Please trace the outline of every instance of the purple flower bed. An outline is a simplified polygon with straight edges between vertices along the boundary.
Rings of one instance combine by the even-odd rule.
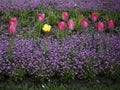
[[[120,35],[115,35],[105,34],[95,33],[94,35],[86,34],[77,34],[70,36],[69,36],[62,40],[59,40],[51,37],[47,38],[41,38],[37,40],[36,40],[17,38],[14,39],[14,43],[11,54],[12,58],[13,59],[9,59],[8,54],[10,40],[9,39],[5,39],[1,36],[0,43],[0,73],[1,75],[14,76],[22,77],[27,74],[27,75],[38,78],[42,78],[47,79],[57,75],[61,77],[65,77],[69,78],[69,75],[76,77],[81,79],[90,77],[94,77],[100,74],[107,75],[107,74],[112,75],[120,73],[119,72],[116,67],[120,67],[120,39]]]
[[[40,5],[44,6],[45,7],[54,7],[56,9],[66,9],[73,8],[77,8],[81,10],[98,10],[109,11],[113,11],[111,12],[116,11],[114,12],[119,11],[120,11],[120,0],[107,0],[109,1],[103,0],[1,0],[0,3],[0,11],[9,11],[18,10],[33,9]]]
[[[39,4],[40,2],[40,0],[1,0],[0,3],[0,11],[12,11],[17,10],[15,11],[20,10],[26,10],[27,9],[28,10],[36,8]]]

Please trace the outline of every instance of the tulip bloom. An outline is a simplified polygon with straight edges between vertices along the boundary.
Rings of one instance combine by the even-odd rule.
[[[12,18],[9,20],[8,31],[9,33],[14,34],[16,31],[17,22],[17,18],[15,17],[16,18]]]
[[[91,17],[92,21],[97,21],[98,17],[98,13],[94,12],[95,13],[92,13]]]
[[[104,26],[103,22],[99,22],[97,23],[96,24],[96,29],[101,32],[104,31]]]
[[[58,26],[59,30],[65,30],[67,26],[65,22],[61,21],[59,23],[58,21]]]
[[[8,26],[8,31],[10,34],[14,34],[16,31],[16,27],[12,21]]]
[[[74,30],[75,24],[76,23],[72,20],[68,20],[67,24],[69,29],[70,30]]]
[[[82,28],[87,28],[88,26],[88,20],[84,18],[84,20],[83,18],[80,22]]]
[[[45,19],[45,14],[38,14],[38,20],[39,22],[43,22]]]
[[[50,32],[51,28],[51,25],[45,24],[42,29],[44,32]]]
[[[62,19],[66,21],[67,19],[68,21],[69,14],[68,16],[68,12],[62,12]]]
[[[9,23],[9,24],[13,22],[15,26],[17,26],[17,22],[18,22],[16,17],[12,18],[10,18]]]
[[[113,20],[109,20],[108,22],[107,20],[107,25],[108,29],[113,29],[115,25],[114,26],[114,21]]]

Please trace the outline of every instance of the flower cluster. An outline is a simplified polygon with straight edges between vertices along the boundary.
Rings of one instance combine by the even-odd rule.
[[[7,12],[17,10],[15,11],[22,10],[26,10],[27,9],[28,10],[36,8],[40,3],[41,0],[0,0],[0,11],[2,11]]]
[[[99,0],[41,0],[41,4],[45,7],[54,6],[54,8],[59,9],[64,9],[65,10],[71,8],[76,8],[80,10],[97,10],[108,11],[112,11],[113,12],[114,11],[115,12],[120,10],[120,6],[119,8],[120,4],[120,1],[118,0],[113,0],[105,1],[107,0],[102,0],[102,2]]]
[[[76,25],[76,24],[73,20],[69,18],[69,13],[64,11],[63,13],[62,11],[61,19],[63,20],[59,20],[57,24],[59,30],[60,30],[64,31],[65,29],[74,30]],[[115,24],[113,20],[109,20],[106,22],[105,23],[99,20],[99,16],[97,12],[93,12],[91,15],[91,18],[90,18],[92,22],[92,23],[96,24],[96,29],[101,32],[102,31],[106,30],[105,29],[105,24],[108,24],[106,25],[108,29],[113,29],[115,26]],[[37,23],[44,24],[42,30],[45,32],[50,32],[51,29],[51,25],[47,24],[45,24],[44,23],[46,18],[47,18],[45,14],[43,13],[38,13],[37,18],[39,22]],[[12,34],[16,32],[17,20],[17,19],[15,16],[14,18],[10,18],[8,28],[9,33],[13,33]],[[81,27],[85,29],[88,28],[89,25],[88,20],[87,18],[84,18],[80,20],[80,23]]]
[[[65,10],[71,8],[77,8],[81,10],[85,9],[86,10],[95,10],[110,11],[119,11],[120,9],[120,0],[108,0],[110,1],[103,0],[102,2],[99,0],[1,0],[0,3],[0,12],[1,10],[3,11],[7,11],[5,10],[9,11],[20,10],[24,10],[30,8],[28,9],[33,9],[40,5],[44,6],[45,7],[51,7],[57,9],[63,9]]]
[[[113,35],[105,34],[101,35],[100,33],[95,33],[94,35],[88,34],[77,34],[70,36],[69,36],[62,40],[59,40],[52,37],[47,38],[41,38],[37,40],[23,39],[19,38],[15,38],[12,52],[11,56],[13,57],[10,61],[8,56],[9,40],[0,39],[0,71],[3,75],[12,76],[23,76],[27,74],[27,75],[38,78],[43,76],[44,80],[57,75],[61,77],[66,77],[66,75],[71,75],[81,79],[85,77],[93,77],[100,74],[108,75],[108,73],[113,76],[116,72],[116,67],[120,67],[120,39],[120,35]]]

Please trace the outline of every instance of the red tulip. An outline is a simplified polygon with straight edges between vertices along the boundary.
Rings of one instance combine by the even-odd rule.
[[[113,20],[109,20],[108,22],[107,20],[107,25],[108,29],[110,29],[114,28],[115,24],[114,26],[114,21]]]
[[[13,19],[12,17],[9,21],[8,30],[9,33],[14,34],[16,31],[17,22],[17,18],[15,16]]]
[[[98,31],[104,31],[104,26],[103,22],[98,22],[97,24],[96,22],[96,27]]]
[[[16,17],[12,18],[10,18],[9,23],[10,25],[10,23],[14,23],[15,26],[17,26],[17,22],[18,22]]]
[[[43,22],[45,19],[45,14],[40,14],[42,13],[38,14],[38,20],[39,22]]]
[[[82,28],[87,28],[88,26],[88,20],[84,18],[84,20],[83,18],[80,22]]]
[[[14,34],[16,31],[16,24],[15,26],[14,22],[11,22],[8,26],[8,31],[10,34]]]
[[[94,12],[95,13],[92,13],[91,17],[92,21],[97,21],[98,17],[98,13]]]
[[[75,24],[76,23],[72,20],[68,20],[67,24],[69,29],[72,30],[74,30]]]
[[[68,16],[68,12],[62,12],[62,19],[64,20],[68,20],[69,14]]]
[[[65,30],[67,26],[65,22],[61,21],[59,22],[58,23],[58,28],[61,30]]]

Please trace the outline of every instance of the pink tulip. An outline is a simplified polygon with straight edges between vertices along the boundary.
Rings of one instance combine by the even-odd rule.
[[[13,19],[12,17],[9,21],[8,30],[9,33],[14,34],[16,31],[17,22],[17,18],[15,16]]]
[[[16,26],[12,21],[8,26],[8,31],[10,34],[14,34],[16,31]]]
[[[83,18],[80,22],[82,28],[87,28],[88,26],[88,20],[84,18],[84,20]]]
[[[67,26],[65,22],[61,21],[59,22],[58,23],[58,28],[61,30],[65,30]]]
[[[39,13],[38,16],[38,20],[39,22],[43,22],[45,19],[45,14],[43,14]]]
[[[98,13],[94,12],[95,13],[92,13],[91,17],[92,21],[97,21],[98,17]]]
[[[68,21],[69,14],[68,16],[68,12],[62,12],[62,19],[66,21],[67,19]]]
[[[101,32],[104,31],[104,26],[103,22],[99,22],[97,23],[96,24],[96,29]]]
[[[17,26],[17,22],[18,22],[16,17],[12,18],[10,18],[9,23],[10,25],[10,23],[14,23],[15,26]]]
[[[69,29],[72,30],[74,30],[75,24],[76,23],[72,20],[68,20],[67,24]]]
[[[113,29],[115,27],[114,22],[113,20],[109,20],[108,22],[107,20],[107,25],[108,29]]]

